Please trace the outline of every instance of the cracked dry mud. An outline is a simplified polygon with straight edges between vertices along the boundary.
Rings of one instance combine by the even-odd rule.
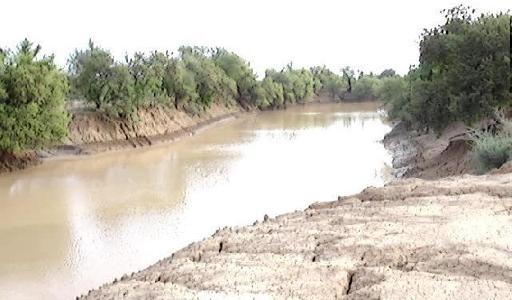
[[[494,175],[453,177],[435,181],[415,179],[400,180],[381,188],[368,188],[359,194],[333,202],[312,204],[307,210],[290,213],[245,227],[221,229],[208,239],[190,245],[144,270],[122,278],[88,293],[85,299],[341,299],[512,299],[512,173]]]

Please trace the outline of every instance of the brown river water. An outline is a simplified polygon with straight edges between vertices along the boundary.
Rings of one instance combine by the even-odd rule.
[[[74,159],[51,161],[31,169],[0,176],[0,299],[71,299],[121,275],[142,269],[190,243],[209,236],[219,227],[250,224],[266,215],[273,216],[306,207],[313,202],[335,200],[337,196],[356,193],[367,186],[380,186],[390,179],[391,157],[379,141],[391,128],[377,111],[378,103],[299,105],[287,110],[253,114],[222,123],[172,144]]]

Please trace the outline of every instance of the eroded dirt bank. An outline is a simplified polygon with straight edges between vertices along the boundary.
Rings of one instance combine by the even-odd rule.
[[[430,133],[424,134],[408,130],[403,123],[397,124],[390,133],[386,135],[383,142],[386,148],[392,152],[393,156],[393,166],[395,170],[395,176],[401,178],[412,178],[435,179],[456,175],[469,174],[474,174],[474,170],[472,165],[470,152],[471,148],[471,142],[468,133],[468,129],[463,123],[459,122],[450,125],[438,135],[434,133]]]
[[[400,180],[381,188],[369,188],[352,197],[344,197],[334,202],[313,204],[308,209],[271,218],[247,227],[222,229],[203,241],[190,245],[144,270],[122,278],[88,293],[85,299],[295,299],[512,299],[512,173],[494,175],[476,176],[467,175],[434,181],[415,179]]]
[[[239,116],[245,110],[239,105],[227,106],[214,103],[211,108],[200,115],[192,116],[184,111],[171,108],[158,107],[138,110],[137,121],[107,118],[104,114],[96,112],[78,112],[72,113],[72,119],[68,127],[69,131],[67,139],[59,146],[41,151],[29,151],[23,154],[13,155],[0,153],[0,173],[24,169],[39,164],[46,159],[53,159],[66,156],[86,155],[116,150],[142,147],[164,142],[172,141],[184,136],[190,135],[201,129],[218,122]]]
[[[71,112],[71,121],[68,126],[68,136],[62,144],[52,148],[39,151],[28,151],[22,154],[14,155],[0,153],[0,173],[14,171],[27,168],[41,163],[46,159],[52,159],[80,155],[87,155],[109,151],[142,147],[164,142],[171,142],[181,137],[193,134],[199,130],[221,121],[237,117],[245,112],[259,111],[254,107],[238,104],[227,105],[223,103],[213,103],[209,109],[199,115],[193,116],[183,110],[177,110],[173,108],[159,107],[140,109],[137,113],[136,121],[109,118],[100,112],[86,111]],[[314,103],[330,103],[334,101],[330,96],[322,94],[314,96],[307,104]],[[296,105],[306,105],[304,104],[292,104]]]
[[[92,112],[75,113],[69,127],[68,139],[64,145],[54,150],[57,154],[69,152],[73,154],[88,154],[127,148],[133,148],[152,145],[159,142],[172,140],[180,136],[192,134],[198,129],[222,120],[237,116],[244,110],[238,105],[229,106],[213,104],[211,108],[200,115],[192,116],[184,111],[170,108],[160,107],[139,110],[137,120],[133,121],[106,118],[103,114]]]

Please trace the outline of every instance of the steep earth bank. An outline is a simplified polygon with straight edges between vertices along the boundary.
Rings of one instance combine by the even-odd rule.
[[[201,129],[218,122],[237,117],[243,113],[257,111],[257,109],[246,105],[234,104],[230,106],[214,103],[207,111],[193,117],[185,111],[172,108],[158,107],[138,110],[138,117],[135,122],[126,120],[108,118],[102,113],[90,111],[82,111],[73,109],[71,113],[72,119],[68,127],[69,131],[67,140],[61,145],[41,151],[29,151],[23,154],[13,155],[0,152],[0,173],[22,169],[39,164],[46,159],[52,159],[66,156],[85,155],[109,151],[142,147],[164,142],[170,142],[184,136],[191,135]],[[333,102],[332,98],[324,94],[313,96],[309,103],[322,103]]]
[[[22,169],[39,164],[45,159],[50,159],[64,156],[92,154],[107,151],[148,146],[158,143],[172,141],[186,135],[194,134],[198,130],[214,123],[236,117],[245,111],[240,105],[227,106],[214,103],[209,110],[198,116],[191,116],[184,111],[161,107],[139,110],[137,121],[132,121],[109,118],[99,112],[73,112],[71,121],[68,127],[69,131],[67,140],[63,144],[53,148],[42,151],[30,151],[16,156],[0,152],[0,173]]]
[[[382,188],[368,188],[358,195],[341,198],[334,202],[313,204],[308,209],[271,218],[247,227],[222,229],[203,241],[192,244],[142,271],[125,276],[85,295],[84,299],[313,299],[512,299],[512,173],[477,176],[467,175],[432,181],[417,179],[399,180]]]
[[[468,128],[462,123],[454,123],[449,126],[439,135],[432,133],[423,134],[416,131],[411,131],[406,128],[403,123],[398,123],[391,132],[386,135],[383,142],[386,148],[392,152],[393,156],[393,166],[395,170],[395,176],[399,178],[412,178],[435,179],[450,176],[474,173],[470,157],[471,143],[468,133]]]

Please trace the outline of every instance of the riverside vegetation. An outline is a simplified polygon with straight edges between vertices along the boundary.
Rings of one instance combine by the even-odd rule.
[[[405,76],[396,75],[393,69],[386,69],[379,75],[359,73],[356,79],[354,70],[346,66],[339,75],[325,67],[294,69],[291,63],[280,71],[268,69],[260,81],[248,63],[236,54],[220,48],[180,47],[176,53],[168,52],[137,53],[121,62],[115,60],[110,52],[90,42],[87,49],[77,50],[69,59],[67,73],[57,67],[52,56],[38,57],[41,48],[24,39],[15,51],[0,50],[0,151],[13,154],[29,150],[43,148],[59,142],[66,136],[69,114],[65,108],[66,100],[79,99],[91,104],[92,108],[111,118],[137,120],[137,110],[157,106],[165,106],[183,110],[192,115],[202,114],[215,102],[230,105],[238,104],[245,108],[280,109],[290,104],[308,102],[314,94],[326,93],[333,99],[380,99],[385,102],[391,119],[401,120],[411,128],[439,131],[453,121],[462,121],[469,125],[496,114],[497,109],[507,111],[511,105],[510,80],[510,13],[475,15],[475,11],[467,7],[460,6],[445,11],[446,22],[421,34],[419,66],[412,66]],[[493,132],[486,134],[475,134],[475,158],[482,171],[501,166],[503,161],[512,159],[512,145],[501,125]]]
[[[482,173],[494,168],[498,168],[507,161],[512,159],[512,140],[510,136],[510,125],[506,118],[499,116],[509,113],[512,105],[511,89],[510,54],[510,13],[476,15],[475,10],[468,7],[459,6],[443,11],[446,23],[425,31],[421,34],[419,65],[411,67],[409,73],[403,77],[397,76],[386,78],[382,81],[379,96],[387,105],[390,117],[402,121],[408,126],[418,130],[439,132],[452,122],[461,121],[471,127],[475,127],[477,122],[491,118],[496,126],[482,130],[477,129],[472,138],[474,143],[473,152],[474,162],[478,172]]]
[[[342,99],[352,91],[356,99],[375,98],[376,91],[371,85],[381,77],[360,75],[359,79],[354,78],[354,71],[347,67],[343,71],[343,75],[339,75],[324,67],[294,69],[291,63],[280,71],[267,70],[263,79],[259,81],[248,63],[236,54],[220,48],[182,47],[175,53],[166,52],[136,53],[122,62],[116,61],[110,53],[90,41],[87,49],[75,51],[69,58],[67,72],[59,69],[54,62],[54,56],[40,56],[41,48],[24,39],[14,51],[0,50],[0,151],[12,154],[47,147],[59,142],[66,136],[70,113],[65,108],[68,101],[78,100],[89,105],[88,109],[97,111],[112,119],[125,119],[137,122],[137,110],[151,107],[164,106],[186,111],[189,115],[197,115],[208,110],[214,102],[229,106],[238,104],[245,108],[274,109],[285,108],[288,104],[309,102],[314,94],[327,93],[334,99]],[[386,76],[391,71],[387,70],[381,76]]]

